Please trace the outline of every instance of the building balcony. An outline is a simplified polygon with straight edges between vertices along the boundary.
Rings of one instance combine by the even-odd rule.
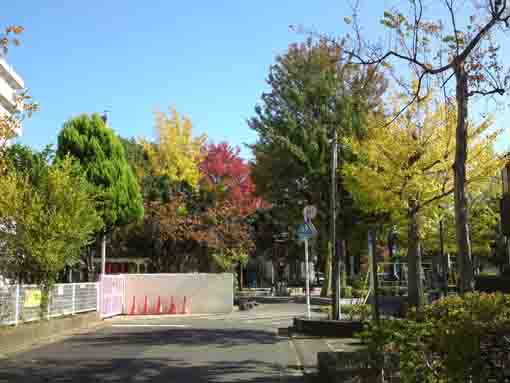
[[[24,90],[24,83],[22,79],[6,61],[4,58],[0,57],[0,112],[5,113],[12,114],[18,111],[16,103],[16,97],[20,91]]]
[[[24,89],[25,85],[23,80],[19,74],[17,74],[13,67],[9,64],[7,62],[4,57],[0,57],[0,77],[6,80],[12,89],[19,90]]]

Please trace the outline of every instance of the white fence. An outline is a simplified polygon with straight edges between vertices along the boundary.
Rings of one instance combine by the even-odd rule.
[[[0,287],[0,325],[9,325],[39,320],[42,318],[50,318],[97,310],[98,288],[98,283],[70,283],[68,284],[59,284],[55,285],[50,294],[48,307],[46,312],[42,313],[40,308],[41,296],[41,289],[36,285],[9,285],[4,287]]]

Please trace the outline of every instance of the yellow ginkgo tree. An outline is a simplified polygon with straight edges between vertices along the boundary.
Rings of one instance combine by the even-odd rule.
[[[410,304],[419,308],[423,303],[423,288],[420,276],[421,254],[420,237],[423,226],[442,200],[452,198],[454,191],[453,164],[455,155],[456,106],[433,101],[429,95],[424,101],[411,107],[390,123],[381,119],[371,121],[367,134],[363,139],[352,144],[359,160],[347,165],[344,170],[346,178],[347,187],[358,202],[368,213],[389,213],[393,221],[407,226],[409,284],[408,288]],[[499,133],[492,128],[493,118],[489,117],[478,123],[471,123],[468,131],[469,155],[467,162],[467,174],[468,188],[474,189],[486,182],[497,172],[500,162],[493,150],[493,145]],[[394,108],[398,111],[407,101],[402,97],[395,97]],[[471,262],[470,259],[459,259],[458,262]]]
[[[182,184],[187,184],[194,188],[197,186],[200,178],[199,165],[203,157],[203,153],[202,149],[205,143],[207,137],[203,135],[193,138],[192,123],[189,118],[182,118],[174,108],[169,108],[169,115],[159,111],[155,111],[156,133],[157,137],[155,143],[142,140],[142,142],[154,169],[155,173],[160,176],[167,176],[171,183]]]

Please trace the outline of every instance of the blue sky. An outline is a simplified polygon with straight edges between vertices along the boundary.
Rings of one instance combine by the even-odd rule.
[[[110,125],[123,137],[153,137],[153,110],[157,107],[165,109],[170,105],[193,120],[196,134],[205,133],[215,142],[225,140],[238,145],[253,142],[256,137],[245,124],[266,87],[265,79],[276,55],[284,52],[289,44],[305,37],[289,30],[289,24],[301,24],[328,34],[340,35],[347,30],[342,18],[350,13],[347,0],[340,0],[178,1],[90,0],[81,2],[56,0],[5,2],[2,6],[0,25],[21,24],[26,28],[22,46],[11,50],[8,59],[22,76],[41,108],[25,125],[21,142],[37,148],[54,142],[64,121],[78,113],[110,110]],[[379,19],[385,5],[396,1],[365,1],[363,12],[366,33],[377,36]],[[248,156],[248,150],[243,148],[243,155]]]

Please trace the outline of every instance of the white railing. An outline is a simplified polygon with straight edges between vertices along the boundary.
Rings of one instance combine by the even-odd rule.
[[[48,307],[46,312],[41,312],[41,301],[42,295],[39,286],[35,285],[8,285],[0,288],[0,325],[16,325],[20,323],[36,321],[42,319],[47,319],[62,316],[92,311],[97,311],[98,283],[70,283],[68,284],[58,284],[54,286],[50,294]]]

